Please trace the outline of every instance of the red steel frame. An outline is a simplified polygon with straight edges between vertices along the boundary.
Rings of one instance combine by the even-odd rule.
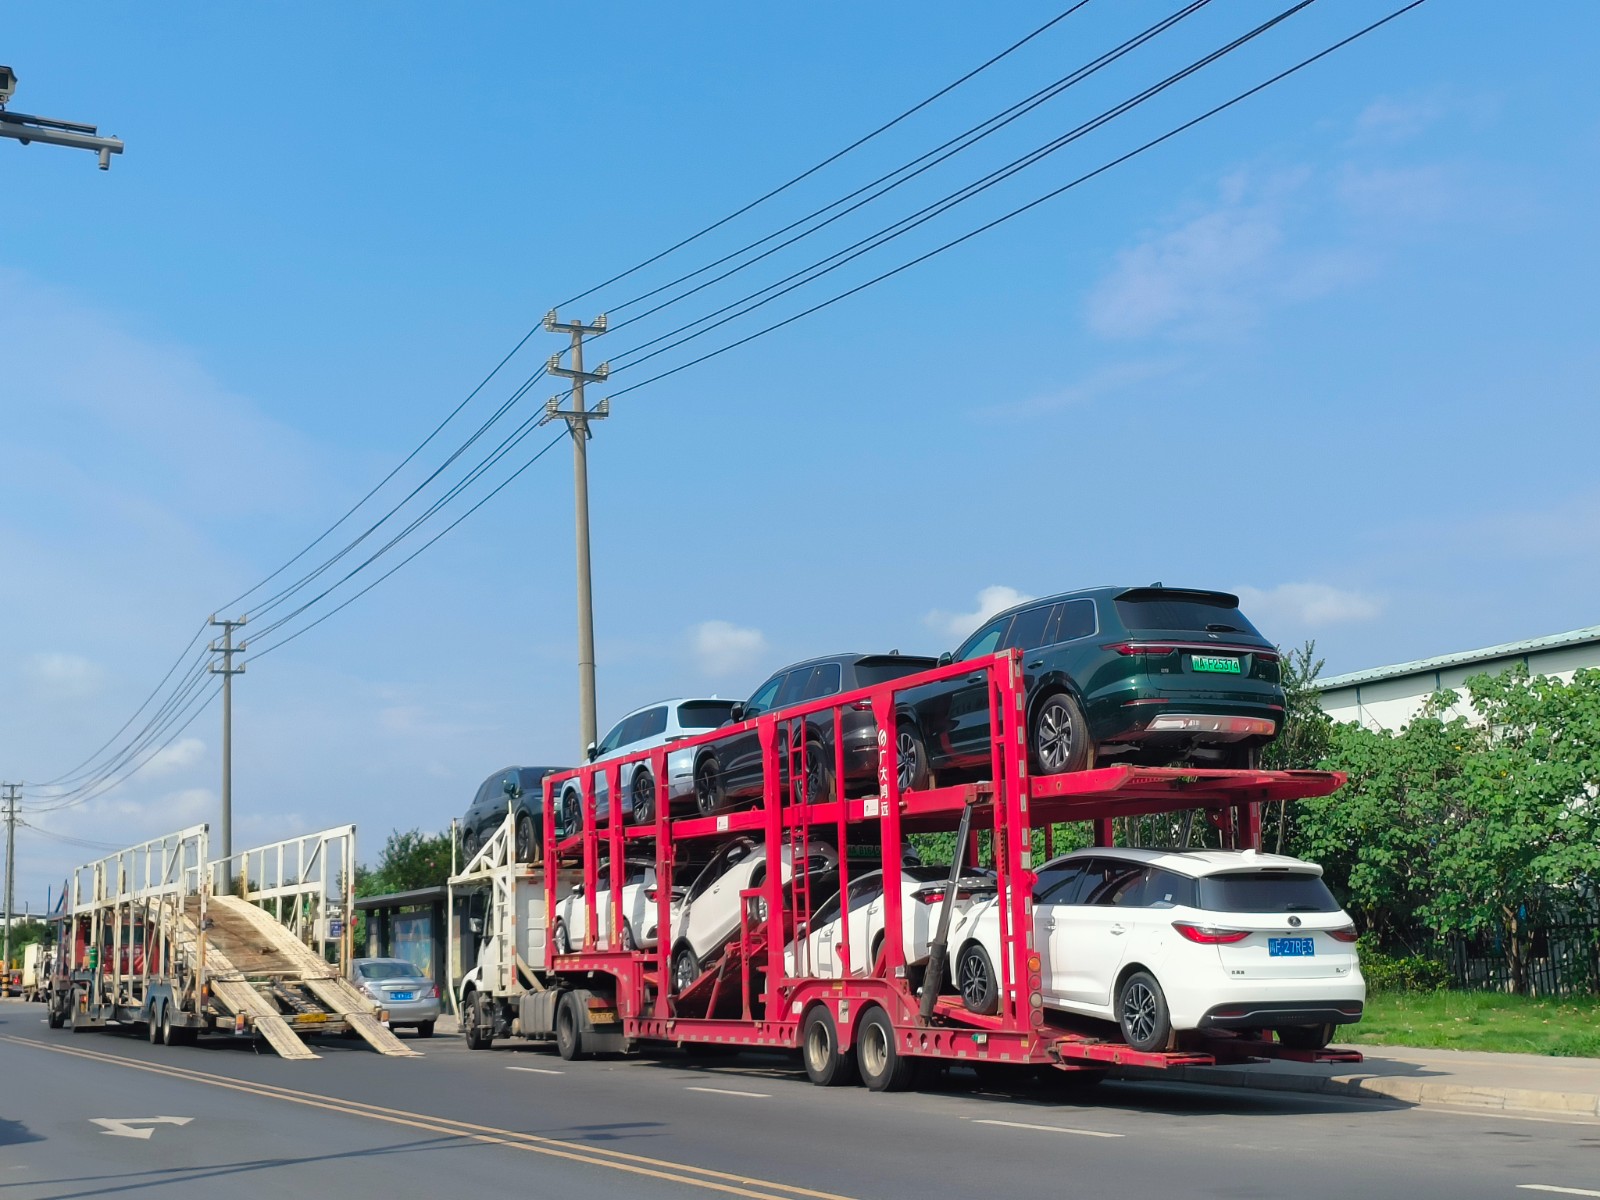
[[[1225,1034],[1187,1037],[1188,1050],[1149,1054],[1048,1020],[1042,1002],[1039,952],[1033,943],[1031,830],[1044,826],[1048,857],[1053,823],[1091,820],[1098,845],[1110,845],[1112,818],[1203,808],[1229,846],[1259,847],[1261,803],[1330,794],[1345,782],[1340,772],[1109,767],[1051,776],[1030,776],[1021,652],[1013,650],[755,717],[737,728],[758,733],[764,766],[764,794],[755,806],[710,816],[672,817],[667,757],[726,737],[735,730],[723,729],[545,779],[544,815],[546,921],[553,921],[563,862],[581,862],[587,918],[584,945],[549,960],[552,972],[592,991],[614,987],[615,1015],[629,1039],[799,1047],[802,1022],[812,1005],[826,1005],[847,1049],[860,1015],[873,1005],[886,1010],[907,1055],[1093,1068],[1111,1065],[1200,1065],[1265,1057],[1360,1061],[1351,1051],[1293,1052],[1275,1042]],[[864,974],[836,980],[786,976],[783,950],[800,921],[809,921],[811,896],[796,907],[779,870],[767,869],[758,895],[767,903],[765,921],[754,918],[745,902],[740,932],[723,955],[739,960],[737,979],[716,964],[679,1001],[671,995],[673,867],[685,847],[714,847],[740,833],[765,844],[770,865],[779,846],[800,854],[816,831],[830,832],[838,843],[840,891],[847,889],[852,866],[884,872],[883,957]],[[975,806],[968,862],[975,863],[980,830],[988,831],[1001,905],[1000,1011],[990,1017],[970,1013],[956,995],[941,996],[926,1024],[906,977],[901,930],[901,845],[907,832],[952,830],[968,804]],[[912,689],[981,672],[987,676],[992,732],[990,781],[900,793],[895,738],[896,695]],[[654,951],[621,951],[623,871],[610,871],[610,923],[600,950],[595,899],[601,859],[621,864],[630,849],[656,862],[658,939]],[[842,712],[868,703],[878,729],[877,791],[846,799]],[[804,717],[828,713],[834,725],[834,799],[807,805],[797,791],[805,773]],[[655,821],[649,826],[622,826],[621,767],[646,762],[656,784]],[[581,786],[581,830],[557,839],[554,798],[563,783],[576,777]],[[880,862],[853,863],[847,846],[850,832],[875,833]],[[801,732],[789,755],[787,780],[780,777],[780,727]],[[596,776],[605,778],[609,812],[603,827],[596,821]],[[730,987],[739,990],[739,1016],[712,1015]],[[853,963],[847,920],[839,953],[848,970]],[[764,954],[763,987],[757,993],[753,954]]]

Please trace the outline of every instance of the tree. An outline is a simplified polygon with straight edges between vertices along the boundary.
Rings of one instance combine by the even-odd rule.
[[[1326,661],[1316,656],[1314,640],[1308,640],[1300,648],[1284,653],[1280,647],[1281,682],[1285,695],[1284,721],[1278,737],[1262,750],[1261,765],[1270,770],[1315,769],[1328,752],[1332,738],[1333,722],[1320,706],[1320,690],[1314,684]],[[1281,853],[1293,840],[1292,831],[1297,811],[1281,800],[1275,807],[1264,814],[1263,845]]]
[[[1557,920],[1595,895],[1600,873],[1600,670],[1579,670],[1570,684],[1545,676],[1529,678],[1524,665],[1496,676],[1480,675],[1467,679],[1465,688],[1484,725],[1462,758],[1461,771],[1439,816],[1439,844],[1434,855],[1436,887],[1423,912],[1444,933],[1500,932],[1511,989],[1529,992],[1529,931]]]
[[[393,831],[386,840],[375,868],[357,867],[355,881],[357,895],[365,897],[407,891],[446,884],[451,864],[451,838],[448,832],[426,836],[415,829],[408,831]]]

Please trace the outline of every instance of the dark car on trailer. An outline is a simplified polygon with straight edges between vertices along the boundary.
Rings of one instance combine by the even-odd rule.
[[[986,622],[940,663],[972,660],[1012,648],[1022,648],[1028,745],[1034,772],[1050,774],[1116,763],[1231,768],[1256,767],[1260,749],[1279,733],[1285,712],[1278,651],[1239,610],[1239,598],[1227,592],[1149,586],[1103,587],[1060,594],[1013,607]],[[902,787],[926,787],[934,774],[988,773],[992,747],[987,674],[980,672],[907,692],[899,698],[897,739]]]
[[[744,703],[735,706],[730,723],[736,724],[769,712],[781,712],[799,704],[877,685],[933,668],[934,658],[892,654],[838,654],[805,660],[779,670],[762,683]],[[764,776],[758,732],[753,726],[701,748],[694,762],[695,804],[703,816],[762,795]],[[834,714],[829,709],[804,717],[804,730],[782,728],[779,743],[780,786],[787,786],[790,758],[803,759],[803,795],[812,802],[823,802],[835,794]],[[845,707],[839,722],[844,753],[844,793],[860,785],[873,786],[877,773],[877,727],[868,704],[862,700]]]
[[[519,862],[538,861],[542,837],[543,781],[546,775],[572,769],[567,767],[536,766],[532,767],[508,767],[494,773],[481,784],[460,824],[460,841],[465,865],[504,821],[509,808],[515,813],[514,834],[515,860]]]

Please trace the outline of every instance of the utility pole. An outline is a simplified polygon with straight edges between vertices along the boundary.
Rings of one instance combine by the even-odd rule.
[[[215,639],[210,643],[209,651],[222,656],[222,663],[209,663],[210,673],[223,675],[223,722],[220,842],[223,865],[222,882],[224,889],[231,890],[230,872],[232,819],[231,802],[231,677],[245,672],[245,664],[234,665],[233,655],[245,651],[247,643],[241,642],[236,648],[231,640],[234,630],[246,625],[246,617],[242,616],[236,620],[218,620],[213,613],[209,625],[224,629],[220,647]]]
[[[549,399],[541,424],[564,418],[573,442],[576,523],[580,725],[583,754],[597,741],[594,646],[591,584],[586,441],[590,436],[590,422],[609,416],[609,399],[604,399],[591,410],[585,410],[584,384],[605,382],[609,374],[609,364],[603,363],[592,373],[583,369],[583,337],[602,335],[607,329],[604,313],[591,325],[558,322],[556,310],[551,310],[544,319],[545,331],[571,335],[572,368],[561,368],[559,353],[549,358],[548,373],[573,380],[571,410],[561,409],[559,396]]]
[[[14,853],[18,795],[21,784],[7,783],[2,785],[6,792],[6,806],[5,818],[7,827],[5,867],[5,921],[3,947],[3,957],[0,961],[0,969],[9,970],[14,902]]]

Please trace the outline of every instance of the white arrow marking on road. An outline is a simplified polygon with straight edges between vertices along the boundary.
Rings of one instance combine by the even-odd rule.
[[[1600,1197],[1600,1191],[1541,1184],[1523,1184],[1518,1186],[1518,1190],[1526,1190],[1586,1197]]]
[[[154,1132],[153,1126],[159,1124],[177,1125],[181,1126],[189,1123],[194,1119],[190,1117],[157,1116],[148,1118],[98,1118],[90,1119],[92,1123],[102,1126],[102,1133],[113,1136],[138,1138],[149,1140]],[[138,1129],[134,1126],[146,1126]]]

